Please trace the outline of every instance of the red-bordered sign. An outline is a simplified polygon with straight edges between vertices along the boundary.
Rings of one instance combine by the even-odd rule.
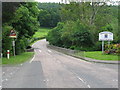
[[[10,32],[10,33],[9,37],[13,38],[17,38],[17,36],[16,31],[12,29]]]

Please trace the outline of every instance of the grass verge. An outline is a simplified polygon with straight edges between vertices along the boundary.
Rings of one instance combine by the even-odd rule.
[[[105,60],[114,61],[118,61],[118,56],[116,55],[110,55],[102,54],[102,52],[100,51],[94,51],[90,52],[85,52],[84,55],[86,57],[98,60]]]
[[[4,58],[2,58],[2,64],[6,64],[13,65],[20,64],[25,62],[31,58],[32,58],[32,57],[34,54],[34,52],[26,52],[24,53],[20,54],[22,55],[11,56],[10,59]]]

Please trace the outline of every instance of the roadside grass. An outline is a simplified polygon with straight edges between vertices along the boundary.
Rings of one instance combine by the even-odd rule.
[[[105,60],[114,61],[118,61],[118,56],[116,55],[112,55],[102,54],[102,52],[100,51],[93,51],[89,52],[85,52],[84,55],[86,57],[98,60]]]
[[[10,65],[14,65],[23,63],[29,60],[33,57],[34,53],[35,52],[26,52],[24,53],[20,54],[22,55],[11,56],[10,59],[4,58],[2,58],[2,64],[4,65],[5,64]]]

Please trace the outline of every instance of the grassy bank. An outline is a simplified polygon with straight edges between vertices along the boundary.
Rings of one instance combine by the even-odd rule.
[[[14,65],[18,64],[23,63],[28,60],[31,59],[34,54],[34,52],[24,52],[26,53],[22,53],[21,55],[16,55],[15,57],[13,56],[10,57],[10,59],[4,58],[2,60],[2,64],[7,64]]]
[[[51,29],[49,28],[41,28],[34,34],[33,38],[42,38],[46,37],[46,36]]]
[[[42,39],[46,38],[46,37],[48,33],[51,29],[49,28],[45,28],[41,27],[34,35],[31,42],[31,45],[37,41]]]
[[[111,61],[109,60],[113,61],[117,61],[118,60],[118,56],[116,55],[110,55],[102,54],[102,52],[100,51],[94,51],[92,52],[85,52],[84,55],[86,57],[99,60],[107,60]]]

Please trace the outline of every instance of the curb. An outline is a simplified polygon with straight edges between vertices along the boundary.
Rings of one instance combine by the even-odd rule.
[[[120,64],[120,61],[112,61],[98,60],[94,59],[85,57],[78,56],[73,54],[65,53],[61,51],[54,49],[57,48],[58,49],[57,45],[56,47],[55,45],[54,48],[50,48],[54,46],[53,45],[47,45],[47,48],[49,48],[59,52],[63,53],[67,55],[69,55],[73,57],[77,58],[90,62],[98,63],[111,64]],[[58,48],[61,49],[59,48],[63,49],[61,47]],[[69,49],[68,48],[68,50],[69,50]]]
[[[90,62],[100,63],[109,64],[120,64],[120,61],[111,61],[99,60],[94,59],[90,58],[84,57],[74,55],[66,54],[72,56],[76,58],[77,58]]]

